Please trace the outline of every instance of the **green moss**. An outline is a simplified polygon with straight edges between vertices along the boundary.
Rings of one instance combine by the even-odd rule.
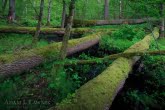
[[[138,52],[147,51],[145,50],[149,49],[149,47],[151,43],[152,42],[159,37],[159,33],[158,28],[155,28],[152,34],[147,35],[144,39],[139,42],[136,43],[127,50],[126,49],[125,53],[128,52]]]
[[[120,58],[119,58],[113,62],[107,69],[98,76],[84,85],[79,89],[76,92],[74,97],[69,98],[67,102],[67,99],[56,106],[56,108],[52,108],[52,109],[59,110],[100,110],[109,109],[109,107],[112,103],[114,98],[118,91],[118,90],[123,82],[124,81],[125,81],[128,76],[128,75],[132,68],[133,62],[134,64],[134,59]],[[146,51],[149,47],[150,43],[155,39],[150,35],[152,34],[148,34],[144,39],[139,42],[135,44],[125,51],[126,52],[131,52]],[[159,36],[158,29],[155,29],[153,32],[156,40]]]
[[[75,18],[74,22],[74,26],[77,27],[90,26],[92,26],[96,24],[97,22],[97,20],[76,20]]]
[[[130,63],[131,63],[128,59],[124,58],[119,58],[109,67],[105,70],[102,74],[90,81],[86,84],[76,91],[75,96],[67,100],[69,101],[64,100],[61,104],[58,105],[56,109],[59,110],[101,110],[104,108],[108,108],[110,103],[113,101],[113,97],[115,93],[116,95],[116,87],[120,84],[122,80],[128,77],[128,75],[127,73],[131,70]]]
[[[0,26],[0,31],[3,32],[19,32],[26,33],[24,32],[30,33],[34,33],[36,31],[36,27],[22,27],[8,26]],[[52,33],[56,32],[65,31],[65,29],[61,28],[52,28],[44,27],[46,28],[41,28],[41,33]],[[92,32],[93,30],[89,28],[76,28],[74,29],[73,27],[72,32],[73,33],[83,34],[88,32]]]
[[[21,51],[17,53],[11,54],[0,55],[0,62],[3,63],[9,63],[22,59],[28,58],[34,56],[40,56],[46,58],[44,59],[52,58],[56,59],[60,49],[61,45],[61,43],[53,43],[49,45],[44,47],[39,48],[35,48],[27,51]],[[99,39],[101,36],[101,32],[98,32],[98,33],[86,36],[86,37],[70,40],[69,43],[68,47],[71,48],[69,47],[73,47],[84,42],[88,41],[92,39]]]

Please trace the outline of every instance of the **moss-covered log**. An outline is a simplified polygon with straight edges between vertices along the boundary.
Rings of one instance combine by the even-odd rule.
[[[144,18],[142,19],[125,19],[111,20],[76,20],[75,18],[74,23],[74,27],[78,27],[91,26],[107,25],[113,25],[128,24],[139,24],[146,23],[149,19],[151,21],[155,21],[158,19],[148,18],[150,19]]]
[[[36,28],[34,27],[19,27],[5,26],[1,26],[0,29],[0,33],[16,33],[21,34],[19,33],[24,34],[34,34],[36,30]],[[65,29],[63,28],[41,28],[41,32],[39,33],[44,34],[51,34],[64,35]],[[77,35],[86,33],[95,31],[89,28],[75,28],[75,29],[73,28],[71,32],[72,34],[76,34]]]
[[[50,44],[51,45],[45,47],[32,49],[27,51],[22,51],[18,53],[12,54],[0,55],[0,78],[4,78],[12,76],[16,74],[19,74],[36,66],[40,64],[45,61],[50,60],[55,60],[57,57],[60,50],[61,45],[61,41],[60,43],[56,43]],[[68,55],[74,54],[75,53],[86,49],[98,43],[101,36],[102,32],[98,32],[96,33],[91,35],[87,35],[87,36],[82,38],[70,40],[68,45],[67,54]]]
[[[88,82],[77,90],[75,94],[71,97],[64,100],[59,104],[55,107],[50,108],[50,110],[109,110],[110,107],[115,97],[119,90],[123,87],[124,83],[132,69],[133,64],[141,57],[135,56],[135,57],[129,58],[121,57],[116,60],[104,71],[98,76],[92,80]],[[159,36],[159,31],[156,27],[153,32],[153,35],[151,34],[147,35],[144,39],[139,42],[138,42],[125,51],[124,52],[124,53],[133,52],[143,52],[150,48],[149,47],[150,43],[154,40],[154,37],[155,37],[156,40]]]
[[[74,65],[78,65],[82,64],[80,65],[84,64],[82,65],[87,64],[91,64],[104,63],[108,62],[110,60],[114,60],[118,58],[123,57],[129,58],[135,56],[139,56],[148,55],[152,56],[161,55],[165,55],[165,50],[161,50],[159,51],[155,51],[141,52],[136,52],[122,53],[115,54],[111,55],[101,58],[96,58],[88,60],[68,60],[63,62],[65,64],[65,66]],[[62,62],[60,62],[58,63],[57,61],[57,64],[62,63]]]
[[[20,34],[18,33],[27,34],[34,34],[36,29],[35,27],[19,27],[5,26],[1,26],[0,29],[0,33],[16,33]],[[44,34],[52,34],[63,35],[65,31],[65,29],[63,28],[41,28],[41,32],[39,33]],[[78,28],[76,29],[72,29],[72,34],[83,34],[85,33],[93,31],[91,30],[93,29],[85,28]]]

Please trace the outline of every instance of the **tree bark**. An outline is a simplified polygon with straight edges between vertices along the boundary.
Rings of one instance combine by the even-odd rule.
[[[109,18],[109,0],[105,0],[104,13],[104,20],[108,20]]]
[[[63,0],[63,8],[62,15],[61,28],[64,28],[65,27],[66,15],[66,4],[65,0]]]
[[[50,26],[51,13],[52,4],[52,0],[49,0],[48,10],[47,23],[47,24],[45,25]]]
[[[8,21],[9,23],[14,22],[15,18],[15,0],[9,0],[9,8],[8,17]]]
[[[40,29],[41,27],[43,14],[44,6],[44,0],[41,0],[40,3],[40,12],[38,18],[38,24],[37,25],[35,34],[33,38],[32,45],[36,45],[36,44],[38,41],[38,37],[40,33]]]
[[[108,68],[95,78],[92,80],[91,80],[82,86],[77,90],[75,94],[68,98],[63,101],[55,107],[50,108],[49,110],[109,110],[110,107],[115,97],[124,84],[126,79],[128,78],[128,74],[132,71],[132,67],[135,63],[136,61],[140,59],[139,55],[134,57],[130,58],[121,57],[114,61]],[[149,50],[149,46],[154,40],[153,34],[156,40],[159,36],[159,30],[156,28],[155,28],[152,34],[147,35],[144,39],[131,46],[130,48],[125,51],[124,52],[124,53],[133,52],[145,52],[148,48]]]
[[[61,47],[61,43],[54,43],[45,47],[32,49],[28,51],[22,51],[18,53],[12,54],[10,54],[0,55],[0,79],[2,79],[16,75],[28,70],[46,61],[53,60],[59,60],[58,58]],[[92,46],[96,45],[99,41],[103,33],[99,32],[96,33],[91,35],[87,35],[87,36],[82,38],[70,40],[68,46],[67,52],[67,56],[74,54],[74,53],[82,51]]]

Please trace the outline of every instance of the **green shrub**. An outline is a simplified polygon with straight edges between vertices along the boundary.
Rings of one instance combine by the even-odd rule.
[[[134,38],[141,39],[144,37],[145,33],[143,29],[141,28],[135,28],[129,25],[124,25],[120,28],[118,28],[120,29],[112,33],[111,37],[118,39],[126,39],[132,41]]]
[[[115,39],[109,36],[106,36],[102,38],[100,44],[100,48],[103,49],[108,50],[114,52],[114,51],[117,52],[122,52],[126,49],[130,47],[130,46],[134,44],[135,43],[126,39],[125,40],[121,39]]]

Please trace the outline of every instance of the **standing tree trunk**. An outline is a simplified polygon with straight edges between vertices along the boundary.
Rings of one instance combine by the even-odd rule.
[[[123,18],[123,13],[122,15],[123,11],[123,0],[118,1],[120,2],[119,7],[120,5],[119,12],[119,17],[120,19]]]
[[[68,42],[70,35],[73,23],[74,12],[75,6],[75,0],[71,0],[70,6],[69,9],[69,17],[67,21],[67,25],[65,30],[65,34],[64,35],[61,49],[60,54],[60,59],[63,60],[66,58],[67,49],[68,43]]]
[[[61,28],[64,28],[65,24],[66,12],[66,4],[65,0],[63,0],[63,10],[62,15]]]
[[[104,19],[107,20],[109,19],[109,0],[105,0],[104,11]]]
[[[75,4],[75,0],[71,0],[69,8],[69,16],[67,21],[67,25],[65,29],[65,33],[63,37],[62,45],[60,50],[59,59],[61,61],[62,61],[66,58],[68,45],[68,41],[70,37],[72,27],[74,14]],[[52,76],[52,82],[56,83],[57,80],[58,82],[59,83],[61,79],[60,78],[60,77],[63,72],[62,73],[64,65],[62,64],[58,65],[54,65],[51,72]],[[66,80],[65,78],[64,80]],[[58,85],[57,86],[58,88]]]
[[[15,0],[9,0],[9,6],[8,19],[9,23],[14,22],[15,18]]]
[[[40,34],[40,30],[43,16],[44,4],[44,0],[41,0],[40,5],[40,12],[38,18],[38,24],[37,25],[35,34],[33,38],[32,45],[35,45],[37,43],[39,34]]]
[[[52,5],[51,7],[52,3],[52,0],[49,0],[48,10],[47,23],[47,24],[45,25],[50,26],[51,13],[51,11]]]

